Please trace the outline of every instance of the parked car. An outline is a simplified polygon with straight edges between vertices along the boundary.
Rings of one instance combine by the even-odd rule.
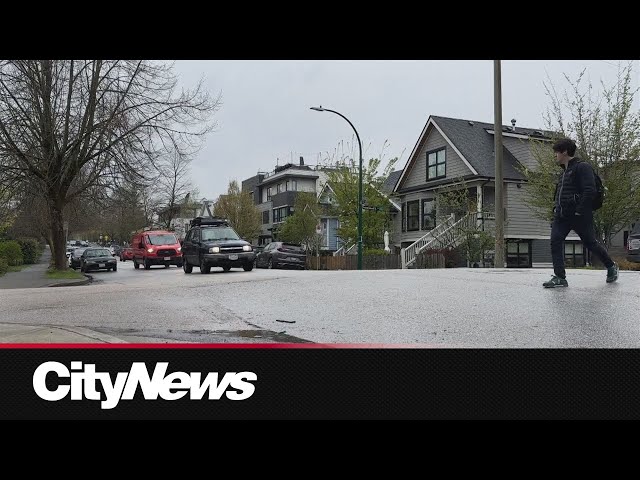
[[[122,247],[119,245],[112,245],[112,251],[114,256],[119,257],[120,255],[120,253],[123,247]]]
[[[86,248],[80,258],[80,267],[82,272],[86,272],[92,270],[98,270],[103,269],[117,271],[117,261],[111,254],[107,248]]]
[[[122,249],[121,247],[119,258],[120,256],[120,261],[132,260],[133,258],[133,249],[128,247],[123,247]]]
[[[627,261],[633,262],[640,263],[640,222],[636,222],[634,227],[630,233],[627,242]]]
[[[185,273],[191,273],[194,266],[198,266],[201,274],[209,274],[212,267],[222,267],[226,273],[232,268],[242,268],[246,271],[251,271],[254,267],[255,254],[250,243],[242,239],[226,220],[218,218],[206,218],[198,217],[191,221],[191,227],[182,243],[184,256],[183,269]]]
[[[69,264],[70,268],[74,269],[81,268],[81,257],[86,248],[79,247],[74,250],[73,251],[69,259]]]
[[[283,242],[271,242],[256,257],[256,267],[261,268],[293,268],[306,269],[306,253],[303,247],[298,244]]]

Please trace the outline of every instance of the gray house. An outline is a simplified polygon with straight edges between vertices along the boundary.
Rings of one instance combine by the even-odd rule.
[[[444,231],[450,231],[453,224],[462,220],[451,218],[443,225],[438,225],[444,217],[436,200],[438,193],[446,188],[457,187],[467,188],[469,201],[477,212],[493,211],[495,198],[494,124],[436,116],[430,116],[406,164],[397,177],[392,192],[402,205],[401,213],[397,218],[393,244],[404,252],[403,266],[410,266],[418,252]],[[534,169],[537,165],[532,152],[533,140],[551,142],[550,132],[516,126],[514,120],[511,126],[503,126],[503,165],[505,221],[506,267],[551,267],[550,223],[537,218],[525,203],[527,188],[526,178],[518,171],[518,164]],[[585,264],[585,252],[577,235],[571,231],[565,243],[565,257],[568,266],[581,266]],[[471,221],[481,222],[491,229],[494,215],[489,213],[484,215],[475,214]]]
[[[242,191],[248,191],[252,196],[255,204],[262,214],[262,230],[257,241],[257,245],[263,245],[277,240],[277,231],[287,217],[293,214],[296,192],[312,192],[323,202],[328,193],[326,186],[328,177],[326,171],[329,167],[321,166],[309,166],[304,164],[304,160],[301,156],[298,164],[288,163],[284,165],[276,166],[272,172],[266,173],[260,172],[254,176],[242,181]],[[318,220],[321,231],[327,239],[323,249],[338,249],[335,233],[337,226],[337,218],[325,215]]]

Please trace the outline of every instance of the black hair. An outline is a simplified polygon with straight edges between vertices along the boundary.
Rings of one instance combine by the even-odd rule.
[[[554,152],[564,152],[566,151],[569,156],[573,157],[575,153],[576,149],[576,145],[574,141],[568,138],[563,138],[558,140],[554,143],[552,148]]]

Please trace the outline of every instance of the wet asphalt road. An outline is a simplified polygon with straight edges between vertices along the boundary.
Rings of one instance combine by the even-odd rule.
[[[134,270],[131,262],[119,263],[117,272],[93,272],[94,284],[76,287],[0,290],[0,323],[44,324],[85,327],[122,338],[129,342],[303,342],[357,344],[395,344],[424,347],[467,348],[640,348],[640,272],[621,272],[618,283],[605,284],[605,271],[568,270],[569,289],[543,289],[540,285],[552,275],[550,269],[471,269],[352,271],[232,270],[227,273],[215,268],[209,275],[202,275],[196,267],[190,276],[175,267]]]

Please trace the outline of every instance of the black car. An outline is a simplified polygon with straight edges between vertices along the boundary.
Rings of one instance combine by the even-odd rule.
[[[640,221],[635,223],[634,227],[629,235],[627,242],[627,261],[633,262],[640,263]]]
[[[263,251],[256,256],[256,267],[267,268],[293,268],[306,269],[306,253],[303,247],[298,244],[283,242],[272,242],[265,247]]]
[[[86,248],[79,247],[72,251],[69,260],[69,264],[70,268],[74,269],[74,270],[81,267],[81,257]]]
[[[210,273],[211,267],[222,267],[226,273],[232,268],[242,268],[246,271],[251,271],[254,265],[255,254],[250,243],[242,239],[229,224],[227,220],[218,218],[206,218],[198,217],[191,221],[191,226],[182,244],[182,251],[183,259],[182,266],[185,273],[191,273],[194,266],[198,266],[202,274]]]
[[[86,272],[90,270],[96,270],[103,269],[117,271],[117,260],[112,255],[109,249],[105,248],[86,248],[80,258],[80,267],[82,272]]]

